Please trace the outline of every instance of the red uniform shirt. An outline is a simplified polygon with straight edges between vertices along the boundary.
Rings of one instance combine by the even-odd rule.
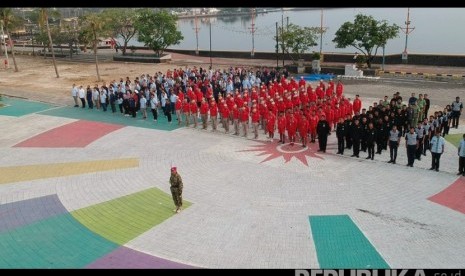
[[[287,124],[287,120],[285,116],[280,116],[282,117],[278,117],[278,132],[281,134],[283,134],[285,130]]]
[[[298,126],[299,132],[302,135],[300,136],[304,136],[308,133],[309,127],[309,123],[305,116],[302,116],[302,117],[299,122]]]
[[[272,114],[268,113],[268,118],[266,128],[267,126],[267,131],[270,132],[274,132],[275,122],[276,118],[274,114]]]
[[[175,110],[181,110],[182,108],[182,102],[178,99],[175,104]]]
[[[294,116],[292,115],[291,115],[287,118],[286,122],[287,120],[286,128],[290,136],[293,136],[295,134],[297,127],[297,122]]]
[[[249,113],[247,108],[244,108],[240,113],[240,121],[243,122],[248,122],[249,118]]]
[[[356,98],[355,100],[354,98],[353,105],[353,109],[354,113],[359,112],[360,112],[362,103],[361,104],[361,100]]]
[[[198,108],[196,103],[194,102],[192,102],[189,104],[190,108],[190,112],[194,114],[196,114],[198,112]]]
[[[336,93],[337,97],[341,97],[343,93],[343,87],[342,83],[338,83],[336,86]]]
[[[253,123],[258,123],[259,121],[260,115],[258,111],[254,112],[252,112],[251,117]]]
[[[228,118],[230,114],[230,110],[228,108],[224,107],[223,107],[221,112],[222,118]]]
[[[200,114],[207,114],[207,113],[209,109],[208,104],[206,102],[202,102],[200,108]]]
[[[212,117],[216,117],[218,114],[218,106],[216,104],[212,104],[210,107],[210,116]]]

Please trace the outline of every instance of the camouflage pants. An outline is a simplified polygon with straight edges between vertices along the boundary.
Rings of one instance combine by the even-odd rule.
[[[177,187],[170,187],[170,188],[172,195],[173,200],[176,207],[182,207],[182,189],[181,189]]]

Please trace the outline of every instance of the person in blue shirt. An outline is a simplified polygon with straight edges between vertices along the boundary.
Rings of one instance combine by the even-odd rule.
[[[430,144],[430,148],[432,156],[432,165],[430,169],[430,170],[434,170],[439,171],[440,158],[443,152],[444,152],[445,140],[444,138],[439,135],[442,134],[438,131],[436,131],[434,136],[432,138]]]
[[[459,143],[458,147],[459,165],[459,173],[456,175],[460,175],[465,176],[465,134],[463,134],[463,138]]]

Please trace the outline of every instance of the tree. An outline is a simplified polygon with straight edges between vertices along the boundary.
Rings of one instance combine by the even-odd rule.
[[[20,20],[19,18],[14,15],[11,8],[0,8],[0,24],[2,24],[5,29],[5,31],[9,41],[8,43],[10,46],[14,65],[15,69],[14,71],[17,72],[19,71],[16,61],[14,51],[14,43],[9,33],[10,28],[11,28],[19,24]]]
[[[388,40],[397,37],[399,32],[399,27],[395,24],[389,26],[386,20],[378,21],[371,16],[361,14],[357,14],[355,18],[354,22],[345,22],[337,31],[333,40],[336,44],[336,48],[344,48],[351,46],[362,52],[365,56],[368,68],[371,68],[371,63],[379,48],[386,44]]]
[[[177,30],[177,16],[169,14],[167,11],[162,11],[154,12],[148,9],[142,9],[144,10],[139,10],[135,26],[138,34],[138,41],[143,43],[155,52],[160,57],[169,46],[179,44],[183,37],[181,32]]]
[[[52,54],[52,59],[57,78],[59,78],[59,75],[57,67],[56,62],[53,45],[53,42],[50,29],[49,22],[49,13],[47,9],[45,8],[41,8],[39,12],[39,26],[43,29],[45,24],[46,29]],[[53,11],[53,13],[57,13],[57,11]]]
[[[285,50],[289,54],[289,49],[301,59],[301,55],[314,46],[318,45],[316,42],[318,37],[317,36],[321,29],[314,27],[301,27],[292,23],[283,29],[280,26],[278,32],[281,36],[280,40],[281,42],[281,50]]]
[[[112,33],[112,38],[120,36],[122,37],[124,41],[122,49],[123,56],[124,54],[125,56],[128,43],[134,36],[136,32],[135,26],[136,17],[137,13],[134,9],[130,9],[112,8],[114,9],[109,9],[102,12],[102,15],[110,19],[108,22],[108,27]]]
[[[99,73],[98,62],[98,58],[97,54],[98,48],[99,38],[109,36],[110,32],[108,28],[109,24],[108,23],[108,18],[101,16],[101,14],[94,13],[90,13],[85,15],[80,22],[81,28],[81,33],[83,40],[86,40],[90,42],[93,48],[96,66],[96,69],[98,81],[102,81]]]

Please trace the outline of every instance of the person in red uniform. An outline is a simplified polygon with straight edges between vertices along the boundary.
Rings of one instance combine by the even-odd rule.
[[[309,123],[306,117],[306,116],[303,115],[299,121],[298,128],[302,143],[302,147],[304,147],[304,149],[307,145],[307,140],[309,128]]]
[[[175,105],[176,115],[178,123],[179,126],[182,122],[182,118],[181,114],[182,110],[182,106],[183,102],[181,101],[179,97],[178,97],[176,102]]]
[[[254,139],[257,139],[258,137],[258,127],[259,123],[260,115],[256,108],[253,108],[252,110],[251,117],[253,128],[254,135]]]
[[[207,129],[207,124],[208,112],[209,108],[208,104],[205,99],[206,98],[202,98],[201,103],[200,110],[200,114],[202,122],[202,129]]]
[[[274,138],[275,127],[276,123],[276,118],[274,112],[271,110],[269,110],[267,117],[266,131],[268,132],[271,143],[272,142]]]
[[[215,101],[213,99],[210,104],[210,119],[211,117],[213,131],[216,131],[217,127],[217,122],[218,110],[218,106],[217,106]]]
[[[301,76],[301,77],[298,84],[299,84],[299,87],[305,87],[306,83],[306,82],[303,76]]]
[[[279,115],[277,122],[278,128],[278,132],[280,136],[280,138],[279,142],[282,142],[283,145],[285,142],[285,132],[287,121],[286,117],[284,116],[284,112],[280,112]]]
[[[290,145],[292,146],[294,145],[297,127],[297,122],[296,117],[295,119],[292,109],[288,115],[286,127],[288,135],[290,141]]]
[[[313,109],[308,119],[309,123],[309,128],[311,140],[311,143],[315,143],[316,136],[317,134],[317,130],[316,130],[319,119],[319,117],[316,113],[316,111],[317,110]]]
[[[196,100],[192,100],[189,106],[190,106],[190,116],[191,116],[194,123],[194,128],[198,127],[197,126],[197,117],[198,109],[197,105]]]
[[[342,96],[344,87],[343,86],[342,82],[339,79],[336,86],[336,94],[339,99]]]
[[[188,102],[187,103],[187,99],[185,99],[183,100],[182,109],[183,113],[186,123],[186,127],[190,126],[189,125],[190,110],[190,106]]]
[[[358,94],[357,94],[353,102],[353,109],[354,113],[360,112],[362,105],[362,103],[360,99]]]
[[[315,90],[315,92],[317,96],[318,99],[323,99],[325,95],[324,92],[324,90],[320,87],[322,86],[317,86]]]

